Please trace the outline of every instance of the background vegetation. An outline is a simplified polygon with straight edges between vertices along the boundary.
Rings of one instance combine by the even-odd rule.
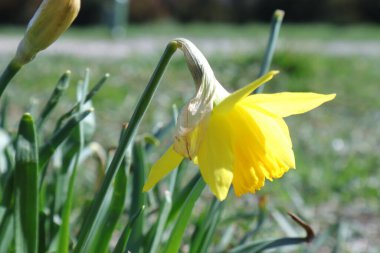
[[[274,10],[277,9],[282,9],[286,11],[287,21],[294,22],[330,22],[342,24],[362,22],[380,22],[380,3],[376,0],[322,0],[315,4],[312,4],[307,0],[204,0],[125,0],[129,7],[124,11],[127,13],[126,18],[133,22],[157,21],[159,19],[168,19],[183,22],[196,21],[217,22],[231,22],[240,23],[252,21],[269,21]],[[42,0],[0,0],[0,23],[24,23],[28,21],[41,1]],[[84,25],[89,24],[110,23],[113,11],[113,6],[115,2],[125,2],[122,0],[87,0],[82,2],[82,9],[76,23]]]
[[[376,244],[380,234],[380,211],[378,189],[380,185],[380,160],[378,156],[380,133],[377,127],[380,117],[379,110],[378,89],[380,54],[366,55],[352,47],[348,53],[338,54],[327,50],[323,46],[336,41],[363,43],[378,40],[377,27],[365,26],[341,29],[329,25],[317,26],[304,25],[300,26],[284,25],[280,37],[280,47],[273,61],[273,69],[281,70],[281,75],[277,77],[265,88],[265,92],[294,91],[311,91],[321,93],[337,93],[337,98],[332,102],[308,114],[288,119],[296,153],[297,169],[288,173],[283,179],[267,183],[263,190],[254,195],[248,195],[238,200],[234,198],[227,199],[225,216],[237,212],[241,213],[258,205],[258,198],[267,197],[267,204],[271,212],[271,219],[266,221],[264,237],[273,236],[273,224],[280,225],[284,234],[295,233],[276,210],[296,212],[313,226],[320,238],[307,247],[311,251],[322,241],[324,246],[318,250],[341,250],[345,252],[376,252],[380,249]],[[262,57],[262,46],[266,40],[267,27],[254,25],[242,26],[195,25],[179,26],[171,24],[132,26],[128,28],[128,37],[120,40],[127,44],[136,39],[153,42],[158,51],[135,48],[135,53],[124,57],[98,57],[90,49],[91,43],[99,39],[111,46],[119,41],[110,39],[106,30],[97,28],[72,30],[63,39],[66,43],[75,38],[79,38],[88,44],[87,58],[56,53],[46,54],[25,67],[7,90],[7,95],[13,105],[11,109],[15,118],[6,123],[15,129],[23,108],[38,108],[40,101],[45,101],[60,75],[67,69],[72,70],[74,80],[82,79],[85,68],[89,67],[95,82],[106,72],[111,74],[106,86],[93,101],[96,111],[98,126],[95,139],[112,146],[117,143],[121,124],[128,120],[137,99],[147,82],[167,42],[172,38],[183,36],[190,38],[196,43],[202,41],[214,48],[221,46],[218,41],[251,41],[253,50],[244,52],[231,50],[220,53],[199,46],[209,60],[219,81],[230,90],[243,86],[256,77]],[[191,78],[181,57],[175,57],[169,66],[150,110],[143,123],[141,135],[169,121],[173,103],[180,107],[193,91]],[[77,185],[78,192],[84,192],[91,183],[91,170],[78,172],[90,175]],[[3,28],[0,33],[11,37],[21,35],[21,29]],[[68,104],[75,100],[75,85],[69,88]],[[4,66],[11,55],[4,54],[0,59],[0,66]],[[299,49],[286,44],[296,42],[307,46]],[[307,48],[317,42],[322,46],[315,51]],[[83,201],[85,194],[74,201]],[[246,225],[235,223],[243,229]],[[66,111],[63,104],[61,110]]]

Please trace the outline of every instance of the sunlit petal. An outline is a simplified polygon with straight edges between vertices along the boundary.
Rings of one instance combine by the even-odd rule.
[[[235,193],[238,197],[246,193],[253,193],[264,185],[265,179],[265,171],[262,167],[259,157],[260,153],[263,154],[263,149],[255,138],[253,140],[249,134],[242,139],[240,143],[236,143],[234,147],[234,165],[233,169],[234,171],[233,184]]]
[[[154,164],[149,173],[148,178],[143,188],[143,192],[150,190],[153,186],[170,172],[178,166],[183,159],[183,156],[179,155],[178,153],[174,151],[173,146],[170,146],[169,148],[161,158]]]
[[[328,101],[334,99],[336,95],[332,94],[326,95],[314,93],[310,93],[282,92],[284,93],[266,94],[258,94],[250,96],[246,98],[242,102],[248,105],[253,104],[261,107],[281,117],[286,117],[291,115],[304,113],[313,109]]]
[[[248,193],[253,193],[261,188],[264,184],[266,179],[272,180],[273,178],[277,178],[287,171],[290,167],[294,167],[294,156],[291,147],[291,143],[287,127],[283,119],[273,118],[272,115],[267,116],[264,112],[254,111],[250,108],[246,108],[240,103],[234,108],[231,118],[234,122],[234,165],[233,170],[234,174],[233,181],[234,191],[237,196]],[[270,120],[266,119],[263,121],[262,117],[270,117]],[[271,143],[275,138],[279,138],[275,143]]]
[[[223,115],[220,116],[214,112],[210,118],[208,128],[198,153],[198,162],[202,177],[208,185],[210,189],[219,200],[225,200],[232,182],[233,174],[232,168],[233,160],[233,153],[230,132],[230,126],[231,122]]]
[[[266,74],[251,83],[236,91],[229,96],[220,103],[215,109],[218,110],[227,110],[234,106],[237,102],[250,94],[257,88],[272,79],[274,75],[278,74],[280,72],[276,71],[271,71]]]

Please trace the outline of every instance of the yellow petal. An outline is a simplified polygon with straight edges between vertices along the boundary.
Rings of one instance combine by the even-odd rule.
[[[253,82],[236,91],[229,96],[220,103],[215,109],[216,110],[227,110],[231,108],[240,100],[247,96],[251,93],[257,88],[267,82],[273,78],[273,76],[279,73],[278,71],[271,71],[259,78]]]
[[[265,179],[265,170],[261,164],[258,158],[258,150],[260,150],[257,141],[251,142],[246,136],[244,140],[248,140],[244,143],[242,142],[235,146],[234,155],[235,153],[234,166],[234,175],[232,185],[233,183],[235,194],[238,196],[248,193],[253,193],[258,190],[264,185]],[[249,148],[247,150],[247,144]]]
[[[271,180],[282,176],[290,167],[294,167],[294,156],[291,146],[292,146],[287,126],[283,120],[271,114],[267,114],[260,108],[253,109],[250,107],[245,107],[242,103],[238,103],[231,112],[231,118],[234,122],[234,151],[233,184],[235,193],[238,197],[246,193],[253,193],[264,185],[266,179]]]
[[[251,108],[246,108],[252,117],[256,122],[262,134],[265,138],[265,149],[268,159],[273,159],[272,163],[273,162],[278,165],[276,170],[272,170],[272,176],[276,178],[283,174],[283,166],[290,168],[295,168],[295,163],[294,154],[292,148],[292,143],[290,137],[288,128],[286,124],[283,119],[279,117],[275,117],[270,113],[268,113],[264,110],[259,107],[249,107]]]
[[[161,158],[154,164],[149,173],[148,178],[143,188],[144,193],[145,192],[149,190],[159,181],[170,172],[178,166],[183,159],[183,157],[173,150],[173,146],[170,146],[169,148]]]
[[[330,100],[334,99],[336,95],[332,94],[326,95],[314,93],[308,93],[282,92],[284,93],[266,94],[258,94],[250,96],[244,99],[243,103],[247,104],[254,104],[263,108],[281,117],[285,117],[296,114],[300,114],[311,110]]]
[[[197,158],[201,174],[203,178],[213,194],[221,201],[226,198],[232,182],[233,174],[232,168],[233,162],[233,154],[230,131],[230,125],[231,123],[225,115],[220,115],[216,113],[212,113],[203,141],[200,146],[199,152]]]

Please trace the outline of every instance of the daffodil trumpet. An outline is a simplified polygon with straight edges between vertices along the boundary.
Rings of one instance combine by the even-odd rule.
[[[271,180],[282,177],[288,170],[295,167],[295,160],[289,130],[283,118],[292,115],[307,112],[334,98],[335,94],[324,95],[315,93],[289,92],[270,94],[258,94],[250,95],[253,91],[276,76],[279,71],[271,71],[244,87],[230,94],[217,81],[211,68],[204,56],[190,41],[183,39],[177,39],[178,48],[183,51],[186,61],[195,82],[196,94],[182,109],[178,118],[174,142],[150,170],[147,180],[142,191],[148,191],[167,174],[177,167],[184,158],[192,160],[194,164],[198,165],[201,175],[213,194],[220,200],[224,200],[227,196],[229,190],[232,185],[237,196],[249,193],[254,193],[262,187],[267,179]]]

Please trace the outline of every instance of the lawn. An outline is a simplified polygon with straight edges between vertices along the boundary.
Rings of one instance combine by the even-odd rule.
[[[285,47],[277,51],[271,68],[280,70],[281,74],[267,85],[264,92],[297,91],[309,91],[321,93],[337,93],[335,100],[310,113],[287,119],[293,141],[298,169],[289,172],[283,179],[270,182],[255,196],[245,196],[237,203],[243,208],[249,208],[258,196],[269,196],[268,206],[273,212],[273,218],[266,224],[268,232],[271,225],[279,224],[285,233],[289,232],[276,210],[296,212],[309,222],[319,235],[318,240],[308,247],[310,253],[320,243],[326,245],[318,250],[339,249],[343,252],[377,252],[380,248],[376,244],[380,235],[380,207],[379,202],[380,172],[380,159],[377,154],[380,147],[380,131],[377,126],[380,119],[378,92],[380,57],[366,57],[355,54],[331,55],[324,53],[289,50]],[[58,109],[64,111],[68,109],[68,104],[74,100],[75,84],[83,77],[86,67],[90,68],[92,85],[106,73],[112,74],[104,88],[93,100],[98,124],[95,140],[110,146],[117,144],[121,124],[128,121],[137,100],[153,71],[164,46],[155,54],[112,59],[91,57],[87,58],[51,54],[38,57],[21,71],[6,91],[11,105],[12,116],[8,123],[9,128],[15,128],[23,110],[37,110],[46,101],[60,75],[67,69],[72,70],[72,81],[66,100]],[[251,40],[258,39],[265,42],[268,26],[263,24],[237,26],[196,24],[183,27],[171,24],[131,26],[127,29],[128,38],[142,38],[153,41],[158,37],[173,38],[180,36],[215,40],[219,38]],[[143,123],[141,135],[151,132],[153,128],[169,122],[173,103],[180,107],[193,93],[192,80],[180,53],[172,60]],[[285,25],[280,35],[280,42],[293,41],[314,42],[349,41],[366,42],[380,39],[377,26],[363,25],[351,27],[339,27],[327,25]],[[219,81],[230,91],[241,87],[257,77],[263,50],[253,52],[206,55]],[[65,35],[65,39],[78,38],[89,40],[106,39],[112,42],[104,28],[75,28]],[[0,28],[0,35],[16,36],[20,34],[20,28]],[[11,55],[1,55],[0,68],[4,67]],[[226,204],[233,206],[236,201],[231,195]],[[227,214],[234,210],[227,207]]]

